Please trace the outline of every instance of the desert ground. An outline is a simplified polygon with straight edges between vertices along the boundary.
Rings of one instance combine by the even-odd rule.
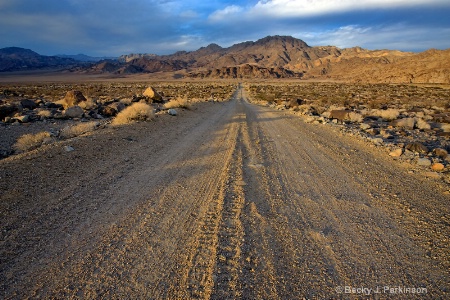
[[[363,85],[318,82],[156,81],[145,78],[81,78],[68,82],[52,74],[44,78],[12,76],[0,79],[1,106],[14,111],[4,117],[0,126],[1,159],[0,164],[0,294],[3,299],[386,299],[446,299],[450,297],[450,228],[449,87],[437,85]],[[153,109],[147,115],[117,123],[121,113],[137,103]],[[70,118],[67,91],[78,90],[86,97],[75,106],[82,107],[80,116]],[[26,147],[17,143],[24,134],[47,134]],[[150,85],[163,99],[142,96]],[[37,107],[24,107],[23,99],[33,100]]]

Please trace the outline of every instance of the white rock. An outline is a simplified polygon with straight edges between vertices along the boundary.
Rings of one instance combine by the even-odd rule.
[[[360,127],[362,130],[367,130],[371,128],[371,125],[370,125],[366,123],[362,123],[361,122]]]
[[[177,116],[177,111],[174,109],[169,109],[168,112],[169,115],[173,116]]]
[[[64,150],[67,152],[71,152],[75,150],[72,146],[64,146]]]

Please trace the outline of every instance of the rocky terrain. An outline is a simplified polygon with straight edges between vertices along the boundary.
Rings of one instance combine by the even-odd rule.
[[[0,145],[0,158],[34,149],[42,145],[83,134],[108,124],[123,110],[135,103],[145,103],[157,112],[166,113],[169,108],[176,108],[187,109],[192,103],[210,101],[221,102],[230,97],[235,86],[228,83],[175,83],[155,83],[150,87],[143,83],[96,83],[74,84],[52,84],[4,85],[0,87],[0,127],[1,132]],[[17,144],[21,137],[29,134],[41,134],[41,138],[29,136],[29,141],[23,146]],[[71,130],[71,134],[66,133]]]
[[[450,125],[450,89],[437,86],[392,85],[359,85],[330,83],[298,84],[293,83],[289,84],[261,84],[253,83],[248,85],[252,101],[264,105],[280,110],[285,110],[302,117],[309,123],[338,127],[345,133],[359,137],[373,146],[385,148],[386,154],[397,160],[407,161],[413,166],[425,171],[425,176],[441,179],[450,184]]]

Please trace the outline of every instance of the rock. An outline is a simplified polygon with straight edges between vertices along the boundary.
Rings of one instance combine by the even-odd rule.
[[[307,123],[311,123],[315,121],[317,119],[315,117],[311,116],[310,116],[306,118],[305,121]]]
[[[177,116],[177,111],[174,109],[169,109],[168,112],[169,115],[173,116]]]
[[[405,147],[406,149],[411,151],[413,152],[425,154],[429,151],[427,147],[422,144],[418,142],[414,142],[409,144]]]
[[[440,148],[436,148],[433,150],[433,154],[440,158],[444,159],[447,158],[448,154],[448,152],[444,149]]]
[[[370,125],[366,123],[361,123],[360,125],[360,129],[365,130],[367,130],[371,128],[371,125]]]
[[[64,146],[64,151],[69,152],[71,152],[75,150],[72,146]]]
[[[30,116],[28,115],[21,115],[23,116],[15,117],[16,121],[17,120],[21,123],[28,123],[30,120]]]
[[[417,161],[417,165],[422,166],[427,166],[425,167],[431,166],[431,161],[427,158],[419,158]]]
[[[82,108],[78,106],[71,106],[64,111],[64,115],[69,118],[80,118],[83,116],[84,112]]]
[[[415,121],[416,122],[414,118],[405,118],[401,119],[398,119],[391,122],[391,125],[395,127],[402,127],[410,129],[413,129],[415,125]]]
[[[423,130],[429,130],[431,129],[431,125],[429,124],[421,118],[418,118],[416,121],[416,125],[415,123],[416,128]]]
[[[445,166],[441,163],[435,163],[433,164],[432,164],[431,168],[433,171],[440,172],[444,170],[445,168]]]
[[[425,171],[424,176],[428,178],[439,179],[441,178],[441,175],[439,173],[433,172],[426,172]]]
[[[367,133],[371,135],[377,135],[381,132],[376,128],[368,128],[370,129],[366,130]]]
[[[78,104],[83,101],[87,101],[87,100],[80,90],[79,91],[73,90],[74,91],[69,91],[67,92],[65,97],[64,100],[67,105],[67,107],[70,107]]]
[[[6,104],[8,105],[1,105],[0,108],[0,119],[2,119],[6,117],[11,115],[18,110],[18,107],[14,105],[10,105]]]
[[[372,138],[370,139],[372,143],[379,145],[383,143],[383,139],[381,138]]]
[[[62,109],[63,109],[63,105],[56,103],[50,102],[48,102],[43,105],[47,107],[47,108]]]
[[[162,96],[152,87],[149,87],[144,91],[143,96],[144,96],[151,99],[155,102],[162,102],[163,100]]]
[[[37,108],[37,104],[32,100],[26,99],[22,100],[21,99],[20,103],[22,107],[22,108],[32,110],[36,108]]]
[[[109,106],[105,106],[107,107],[103,107],[100,111],[101,114],[107,117],[111,117],[116,116],[118,112],[116,108]]]
[[[340,121],[342,121],[349,120],[350,118],[349,114],[352,112],[349,110],[331,110],[330,113],[329,118],[332,119],[336,119]]]
[[[123,110],[124,108],[125,110],[125,105],[123,103],[119,102],[116,102],[109,104],[108,107],[111,107],[115,109],[119,112]]]
[[[401,148],[399,148],[389,153],[389,156],[394,157],[400,157],[403,153],[403,149]]]

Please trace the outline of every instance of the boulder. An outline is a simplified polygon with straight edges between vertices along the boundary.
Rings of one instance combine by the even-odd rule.
[[[445,149],[439,148],[437,148],[433,150],[433,154],[440,158],[444,159],[447,158],[448,154],[448,153]]]
[[[20,101],[20,103],[23,109],[27,109],[32,110],[36,108],[37,108],[37,103],[36,105],[35,101],[27,99],[24,99]]]
[[[67,92],[65,97],[64,100],[68,108],[69,107],[74,106],[79,104],[80,102],[87,101],[87,100],[81,91],[80,91],[72,90],[74,91],[69,91]]]
[[[149,87],[144,91],[143,96],[144,96],[148,98],[153,100],[155,102],[162,102],[163,100],[162,96],[152,87]]]
[[[415,125],[416,122],[414,118],[404,118],[402,119],[398,119],[391,122],[391,125],[395,127],[403,127],[409,129],[413,129]]]
[[[18,110],[18,107],[14,105],[10,105],[6,104],[7,105],[1,105],[0,108],[0,119],[2,119],[6,117],[11,115]]]
[[[80,118],[83,116],[84,112],[82,108],[78,106],[72,106],[68,108],[64,111],[64,116],[68,117],[69,118]]]
[[[123,103],[119,102],[116,102],[109,104],[108,107],[111,107],[115,109],[119,112],[123,110],[124,108],[125,110],[125,105]]]
[[[425,146],[422,144],[418,142],[414,142],[414,143],[407,144],[405,148],[410,151],[418,153],[422,153],[424,154],[428,153],[429,149]]]
[[[173,116],[177,116],[177,111],[174,109],[169,109],[168,112],[169,115]]]

